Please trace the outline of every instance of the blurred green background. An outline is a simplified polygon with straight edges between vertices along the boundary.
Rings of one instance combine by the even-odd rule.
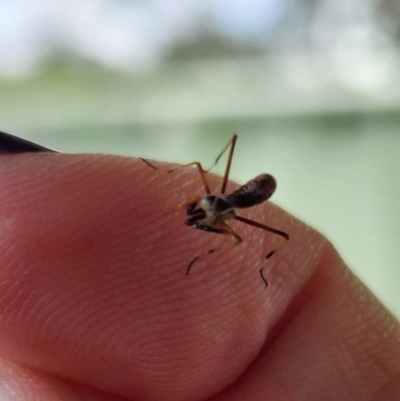
[[[96,152],[122,154],[183,163],[198,160],[209,166],[234,132],[240,134],[230,177],[242,184],[262,172],[269,172],[277,178],[278,189],[272,200],[322,232],[333,242],[351,268],[396,316],[400,318],[400,245],[400,182],[400,67],[400,7],[397,0],[223,0],[163,2],[159,0],[123,1],[94,0],[86,2],[41,0],[33,3],[20,0],[0,2],[0,129],[36,141],[64,152]],[[216,172],[224,172],[222,164]]]

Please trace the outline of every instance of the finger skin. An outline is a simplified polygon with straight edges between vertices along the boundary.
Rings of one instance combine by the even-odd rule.
[[[400,399],[400,328],[398,323],[351,273],[341,260],[333,248],[328,248],[321,259],[312,277],[299,294],[292,299],[280,322],[276,325],[259,356],[238,382],[212,400],[214,401],[263,400],[270,398],[277,401],[291,400],[302,401],[333,400],[352,401],[357,400],[386,401],[395,401]]]
[[[0,358],[0,399],[3,401],[68,401],[76,400],[83,401],[128,401],[127,398],[108,393],[53,376],[47,374],[41,371],[36,371],[27,367],[17,364],[11,361]]]
[[[187,265],[198,253],[232,239],[194,230],[184,225],[182,213],[160,216],[184,200],[201,193],[201,184],[195,171],[180,171],[170,175],[151,169],[140,161],[122,157],[78,155],[2,156],[0,166],[0,356],[42,372],[134,400],[202,400],[217,394],[225,400],[247,393],[250,399],[308,399],[366,399],[364,394],[379,394],[399,370],[399,329],[397,324],[352,276],[323,237],[271,204],[266,204],[242,214],[291,234],[290,242],[267,263],[262,260],[277,241],[276,237],[236,222],[231,224],[246,241],[231,251],[212,255],[195,263],[189,276],[185,276]],[[266,290],[257,271],[263,266],[270,285]],[[213,177],[211,187],[215,187],[219,181]],[[337,398],[329,398],[334,387]]]

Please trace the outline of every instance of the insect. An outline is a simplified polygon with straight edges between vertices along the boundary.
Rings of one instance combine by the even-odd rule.
[[[186,275],[188,275],[194,263],[200,258],[209,254],[230,249],[242,243],[243,238],[227,224],[227,220],[234,219],[243,223],[283,237],[283,241],[265,256],[267,260],[289,240],[289,235],[282,231],[237,215],[237,210],[255,206],[269,199],[276,189],[276,181],[270,174],[262,174],[240,187],[230,194],[225,194],[227,184],[235,146],[238,135],[234,135],[218,156],[210,169],[204,170],[200,162],[193,162],[168,171],[170,173],[179,169],[191,166],[196,166],[200,175],[206,194],[194,198],[179,205],[173,211],[186,208],[187,219],[184,223],[193,228],[219,234],[229,235],[234,238],[234,242],[213,248],[195,257],[188,265]],[[33,152],[58,152],[18,137],[0,131],[0,152],[12,153]],[[230,149],[219,196],[212,194],[205,175],[216,165],[228,148]],[[267,287],[268,283],[263,274],[263,267],[258,272]],[[154,169],[158,169],[144,158],[140,159]]]
[[[228,235],[233,237],[234,241],[229,244],[221,245],[211,249],[195,257],[189,264],[186,271],[186,275],[188,275],[194,263],[199,259],[210,254],[231,249],[243,242],[242,237],[228,225],[227,221],[233,219],[243,223],[277,235],[283,238],[282,242],[265,256],[267,260],[271,257],[289,240],[289,234],[260,223],[237,215],[237,210],[253,207],[269,199],[276,189],[276,181],[273,176],[264,173],[259,175],[245,184],[241,186],[231,193],[225,193],[237,138],[236,133],[221,152],[210,169],[204,170],[200,162],[196,162],[189,163],[168,171],[170,173],[183,168],[195,165],[198,170],[205,192],[205,194],[186,201],[176,207],[173,211],[177,211],[186,208],[187,217],[185,224],[193,228],[218,234]],[[229,147],[229,153],[220,191],[218,195],[212,194],[207,180],[206,175],[218,162]],[[264,283],[268,288],[268,283],[263,273],[263,266],[259,272]],[[145,159],[140,159],[154,169],[158,169]]]

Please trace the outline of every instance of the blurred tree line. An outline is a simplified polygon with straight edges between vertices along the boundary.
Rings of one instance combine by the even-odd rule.
[[[206,20],[200,16],[196,29],[198,34],[177,41],[168,52],[168,59],[173,60],[226,57],[243,57],[260,56],[273,53],[283,53],[299,51],[303,51],[323,53],[328,52],[339,42],[344,47],[363,49],[367,47],[378,50],[383,48],[396,47],[400,41],[400,1],[395,0],[319,0],[288,0],[284,12],[276,22],[267,28],[258,36],[240,40],[215,30]]]

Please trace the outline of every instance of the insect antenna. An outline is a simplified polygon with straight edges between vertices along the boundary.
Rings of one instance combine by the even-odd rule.
[[[254,221],[245,218],[240,216],[234,216],[235,219],[241,222],[249,225],[280,236],[283,238],[282,242],[279,244],[271,251],[266,255],[265,259],[269,259],[279,250],[285,245],[290,238],[288,233],[282,231]],[[268,287],[268,283],[263,274],[263,266],[259,271],[261,277],[267,287]]]

